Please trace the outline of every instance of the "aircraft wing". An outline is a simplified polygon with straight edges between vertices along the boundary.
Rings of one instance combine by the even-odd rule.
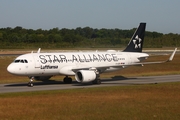
[[[77,72],[79,70],[93,70],[104,71],[110,68],[112,66],[105,66],[101,67],[84,67],[72,69],[73,72]],[[119,65],[118,67],[120,67]],[[117,66],[116,65],[116,67],[117,67]]]
[[[133,63],[132,64],[124,65],[118,66],[120,65],[112,66],[106,66],[92,67],[84,67],[76,68],[72,69],[72,71],[77,72],[79,70],[97,70],[104,71],[112,67],[117,68],[123,68],[127,66],[134,66],[139,65],[143,66],[145,64],[156,64],[168,62],[172,61],[177,50],[177,48],[175,48],[175,49],[171,55],[168,60],[162,61],[148,62]]]

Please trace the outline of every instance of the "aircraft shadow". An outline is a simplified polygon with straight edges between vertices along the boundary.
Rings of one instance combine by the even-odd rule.
[[[35,87],[36,86],[49,85],[58,85],[56,84],[60,85],[64,85],[66,84],[62,81],[48,80],[50,81],[36,81],[33,83]],[[24,86],[28,86],[28,83],[13,83],[11,84],[5,85],[5,87],[13,87]],[[74,81],[71,83],[74,84],[78,82]]]
[[[118,81],[127,80],[138,79],[136,78],[129,78],[122,76],[113,76],[115,77],[107,78],[102,78],[101,81],[102,84],[117,84],[115,83],[110,83],[108,82],[114,81]],[[35,87],[36,86],[51,85],[58,85],[56,84],[61,85],[67,85],[69,84],[66,84],[62,81],[50,80],[48,81],[37,81],[33,83]],[[76,82],[78,81],[73,80],[71,84],[70,84],[68,85],[76,86],[85,86],[96,85],[91,83],[92,82],[83,84]],[[13,83],[11,84],[5,85],[5,87],[15,87],[24,86],[28,86],[27,84],[29,83]],[[124,84],[122,83],[116,83],[119,84]],[[107,82],[109,83],[106,83]]]
[[[100,80],[103,82],[110,81],[116,81],[127,80],[138,79],[136,78],[129,78],[122,76],[116,76],[106,79],[102,80],[104,79]]]
[[[129,78],[122,76],[113,76],[115,77],[107,78],[102,78],[101,80],[101,84],[126,84],[124,83],[114,83],[114,81],[121,81],[126,80],[124,81],[129,80],[136,79],[138,78]],[[95,85],[99,85],[97,84],[93,84],[90,82],[91,83],[77,84],[73,84],[73,86],[86,86]],[[113,80],[113,83],[110,83],[108,82],[112,82]]]

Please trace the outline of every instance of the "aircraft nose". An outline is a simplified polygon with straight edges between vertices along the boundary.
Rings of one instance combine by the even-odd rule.
[[[12,74],[15,74],[15,70],[13,65],[11,64],[7,67],[7,71]]]

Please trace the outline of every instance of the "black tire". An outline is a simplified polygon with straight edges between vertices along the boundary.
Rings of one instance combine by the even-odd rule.
[[[94,80],[92,83],[95,84],[101,84],[101,80],[99,79]]]
[[[33,83],[29,82],[28,85],[28,87],[33,87]]]
[[[69,77],[65,77],[63,81],[64,81],[65,84],[71,84],[72,82],[72,78]]]

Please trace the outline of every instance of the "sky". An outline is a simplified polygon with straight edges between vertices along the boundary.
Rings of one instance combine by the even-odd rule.
[[[146,31],[154,31],[166,34],[169,33],[175,33],[180,34],[180,0],[0,0],[0,28],[4,28],[9,27],[13,28],[17,26],[20,26],[27,29],[42,29],[47,30],[55,28],[63,29],[62,28],[74,29],[78,27],[88,27],[102,29],[100,28],[115,29],[115,28],[122,29],[130,29],[138,27],[140,22],[147,22]]]

